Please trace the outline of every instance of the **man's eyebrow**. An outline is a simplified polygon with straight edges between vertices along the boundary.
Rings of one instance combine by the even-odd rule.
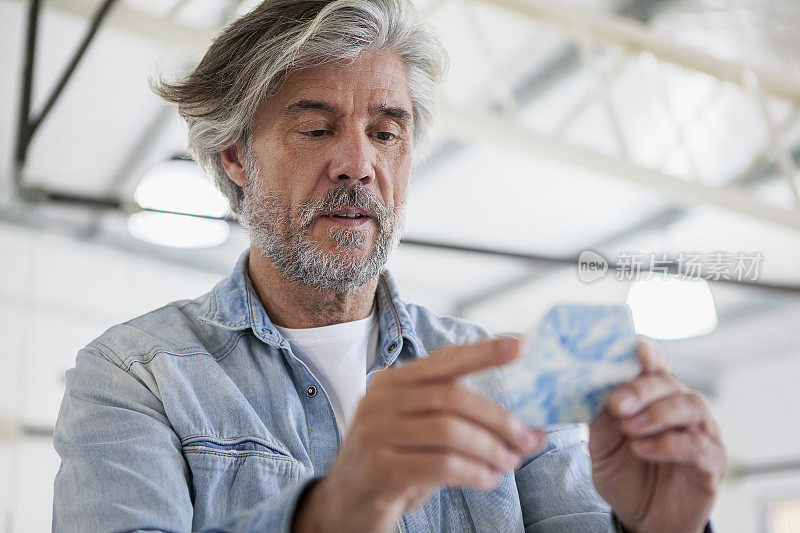
[[[370,109],[370,113],[384,115],[402,122],[408,122],[411,116],[411,113],[403,107],[381,104]]]
[[[292,115],[298,112],[306,110],[318,110],[337,116],[342,114],[339,108],[329,103],[322,101],[303,99],[305,100],[300,100],[286,107],[283,112],[284,115]]]
[[[293,103],[285,108],[283,112],[284,115],[292,115],[305,110],[319,110],[336,116],[340,116],[344,113],[336,106],[327,102],[307,99],[303,99]],[[412,114],[403,107],[384,104],[380,104],[370,109],[370,115],[382,115],[404,122],[408,122]]]

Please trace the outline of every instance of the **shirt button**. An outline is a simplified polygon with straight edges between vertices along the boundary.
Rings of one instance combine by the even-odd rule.
[[[393,342],[388,346],[388,351],[391,352],[393,352],[397,347],[397,343]]]
[[[315,386],[311,385],[307,387],[307,396],[313,398],[317,393],[317,389]]]

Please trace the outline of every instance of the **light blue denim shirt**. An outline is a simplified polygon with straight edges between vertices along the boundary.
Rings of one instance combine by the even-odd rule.
[[[66,390],[53,439],[62,462],[55,480],[53,529],[59,531],[289,531],[297,499],[310,481],[327,473],[341,442],[332,408],[321,384],[303,363],[293,355],[287,341],[276,331],[255,293],[247,274],[248,252],[243,253],[232,275],[195,300],[176,302],[108,330],[78,353],[76,366],[66,373]],[[547,448],[527,460],[515,474],[507,474],[496,489],[486,492],[442,487],[424,506],[403,516],[399,525],[404,532],[466,531],[499,532],[613,531],[609,507],[593,489],[586,443],[578,426],[549,427]],[[439,316],[423,307],[402,302],[389,272],[382,273],[376,293],[380,325],[380,354],[372,372],[419,357],[445,345],[472,343],[490,336],[486,329],[458,319]],[[505,405],[498,382],[490,374],[471,384]]]

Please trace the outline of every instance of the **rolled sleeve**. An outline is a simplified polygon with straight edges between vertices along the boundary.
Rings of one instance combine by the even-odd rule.
[[[595,490],[591,476],[591,465],[584,433],[576,424],[547,428],[548,443],[543,450],[526,461],[515,475],[522,510],[525,532],[532,533],[571,531],[614,531],[610,508]]]

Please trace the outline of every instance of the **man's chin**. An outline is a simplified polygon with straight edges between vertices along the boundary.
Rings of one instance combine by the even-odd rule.
[[[322,256],[329,262],[336,265],[344,268],[348,267],[354,269],[359,269],[364,267],[367,263],[370,256],[369,252],[357,247],[341,247],[327,250],[322,252]]]
[[[379,271],[375,271],[370,259],[359,254],[345,253],[340,251],[325,254],[318,256],[313,264],[306,263],[305,267],[311,275],[307,279],[315,281],[311,284],[321,289],[333,290],[340,293],[348,292],[358,289],[371,280]]]
[[[375,244],[375,238],[371,233],[363,234],[364,232],[359,230],[360,235],[343,236],[342,234],[335,236],[331,234],[327,234],[321,239],[315,239],[313,243],[316,249],[326,256],[335,256],[366,259],[370,254],[374,252]]]

